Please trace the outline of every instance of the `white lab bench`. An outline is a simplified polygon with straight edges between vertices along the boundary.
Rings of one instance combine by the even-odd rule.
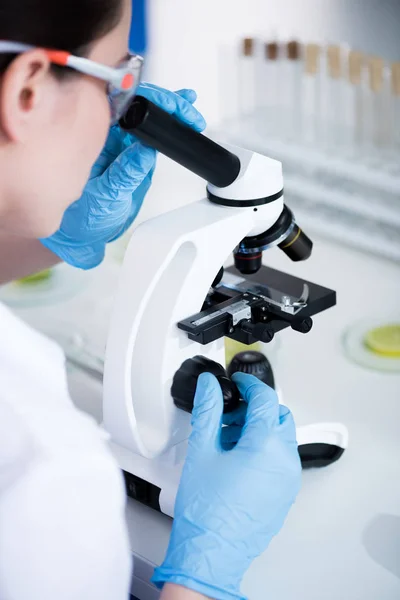
[[[292,264],[278,249],[265,253],[265,264],[335,289],[338,297],[338,306],[315,317],[313,330],[307,336],[288,330],[280,333],[280,348],[274,365],[276,378],[299,425],[317,421],[341,421],[349,428],[349,448],[338,462],[324,469],[304,472],[302,489],[282,531],[266,551],[250,568],[244,579],[243,591],[252,600],[394,600],[400,598],[400,375],[370,371],[351,363],[342,351],[342,336],[348,325],[361,318],[391,315],[400,312],[400,267],[317,239],[315,243],[313,255],[306,263]],[[159,596],[147,583],[153,565],[162,562],[172,524],[169,518],[129,499],[127,509],[127,520],[132,551],[138,557],[133,592],[141,600],[154,600]],[[152,214],[151,205],[162,197],[165,210],[169,205],[168,195],[178,205],[186,200],[198,198],[204,185],[193,176],[162,160],[144,215]],[[92,275],[91,286],[79,298],[47,308],[49,315],[84,319],[88,309],[109,305],[109,291],[114,286],[118,269],[109,262]],[[76,404],[101,420],[101,385],[78,371],[70,371],[71,392]],[[96,335],[105,335],[107,316],[99,318]],[[21,315],[35,322],[35,311],[21,311]]]

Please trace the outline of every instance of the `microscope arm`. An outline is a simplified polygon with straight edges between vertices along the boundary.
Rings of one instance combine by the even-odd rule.
[[[131,451],[152,458],[186,438],[190,429],[190,418],[173,405],[170,392],[172,377],[184,361],[198,353],[198,343],[189,339],[186,333],[178,328],[177,324],[201,308],[216,275],[236,245],[254,226],[254,213],[252,209],[239,210],[210,204],[206,198],[144,222],[134,231],[127,249],[116,293],[107,344],[104,377],[104,424],[114,440]],[[202,354],[219,363],[224,363],[224,342],[222,338],[202,347]],[[269,204],[271,226],[282,211],[282,201]]]

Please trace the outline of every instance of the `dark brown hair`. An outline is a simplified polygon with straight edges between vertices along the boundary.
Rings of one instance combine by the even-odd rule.
[[[117,25],[121,17],[122,11],[122,0],[0,0],[0,40],[15,41],[41,47],[65,50],[77,55],[84,56],[89,50],[91,43],[105,35]],[[0,74],[4,71],[13,59],[16,54],[0,54]],[[56,68],[56,72],[60,75],[72,72],[68,69]]]

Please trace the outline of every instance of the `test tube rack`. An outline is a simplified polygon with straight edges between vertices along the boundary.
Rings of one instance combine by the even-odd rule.
[[[222,120],[214,136],[268,155],[281,161],[284,167],[285,195],[298,216],[315,233],[395,261],[400,261],[400,130],[399,114],[394,113],[400,104],[400,63],[385,66],[381,59],[367,59],[360,53],[341,46],[328,46],[322,58],[322,48],[318,49],[318,61],[326,65],[326,72],[314,81],[314,99],[305,88],[310,84],[303,79],[316,67],[315,44],[301,46],[296,41],[285,45],[286,58],[282,62],[282,74],[278,81],[278,71],[263,69],[262,59],[264,55],[256,52],[255,40],[247,38],[242,43],[243,52],[236,55],[236,90],[240,90],[235,114],[230,114],[228,119]],[[268,43],[261,46],[266,49],[266,56],[275,60],[279,55],[278,46]],[[268,75],[273,84],[282,91],[273,98],[273,90],[268,90]],[[313,113],[300,103],[298,98],[309,98]],[[225,72],[223,95],[228,95]],[[375,96],[374,89],[382,90],[382,97]],[[231,81],[235,82],[231,67],[229,75]],[[241,88],[244,73],[246,86]],[[331,92],[334,102],[326,97]],[[347,79],[338,76],[347,72]],[[281,97],[285,90],[289,97]],[[310,123],[314,129],[310,137]],[[369,123],[376,117],[377,123]],[[348,106],[354,100],[355,106]]]

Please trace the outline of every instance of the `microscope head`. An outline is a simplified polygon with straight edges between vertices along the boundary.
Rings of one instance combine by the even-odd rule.
[[[224,148],[239,158],[241,167],[236,179],[228,186],[220,187],[211,184],[207,185],[207,194],[210,201],[216,204],[232,208],[248,210],[252,209],[255,213],[255,225],[251,232],[242,240],[234,250],[235,268],[244,275],[254,274],[262,267],[262,252],[276,245],[293,261],[301,261],[309,258],[312,251],[312,242],[296,223],[293,213],[283,202],[284,191],[283,186],[282,166],[280,162],[260,154],[235,146],[223,144]]]
[[[254,227],[242,241],[233,250],[236,268],[243,274],[254,274],[261,268],[263,251],[276,245],[283,250],[288,257],[295,261],[304,260],[311,256],[312,242],[297,225],[291,211],[283,203],[283,185],[282,166],[280,162],[255,152],[228,144],[220,144],[193,130],[146,99],[138,95],[120,122],[121,128],[130,132],[146,143],[207,181],[207,195],[210,202],[231,209],[254,212]]]

